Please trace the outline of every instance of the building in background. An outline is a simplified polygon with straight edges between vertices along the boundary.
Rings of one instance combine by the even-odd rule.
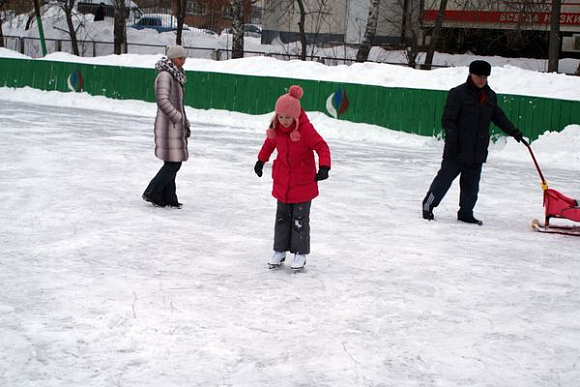
[[[547,53],[552,5],[551,0],[521,1],[498,0],[485,2],[460,4],[449,0],[444,17],[443,26],[444,46],[457,47],[484,55],[499,55],[512,56],[508,54],[536,57]],[[580,0],[561,0],[560,29],[562,53],[566,55],[580,57]],[[439,10],[440,0],[427,0],[424,5],[424,11],[422,15],[422,25],[426,28],[433,27]]]
[[[366,27],[370,4],[370,0],[337,0],[331,1],[309,0],[303,0],[306,12],[305,31],[308,42],[314,44],[349,44],[358,45],[362,40]],[[296,0],[264,0],[263,22],[262,43],[271,43],[274,39],[279,39],[284,43],[299,40],[299,32],[298,25],[300,14]],[[381,0],[375,44],[400,44],[405,30],[410,24],[405,25],[404,9],[409,9],[414,1],[408,0]]]
[[[191,26],[207,29],[220,33],[224,28],[232,26],[232,16],[230,2],[229,0],[186,0],[186,10],[185,23]],[[243,5],[244,23],[249,22],[252,14],[252,7],[251,0],[244,0]]]
[[[471,51],[480,55],[546,57],[552,0],[486,0],[470,1],[448,0],[439,48],[453,52]],[[308,43],[317,45],[334,44],[357,45],[361,43],[367,22],[370,0],[302,0],[305,8],[305,32]],[[381,0],[376,35],[374,44],[408,47],[425,46],[429,41],[441,1],[437,0]],[[284,43],[300,40],[298,25],[300,14],[297,0],[264,0],[262,43],[270,43],[277,39]],[[568,56],[580,56],[580,0],[563,0],[560,21],[562,52]]]

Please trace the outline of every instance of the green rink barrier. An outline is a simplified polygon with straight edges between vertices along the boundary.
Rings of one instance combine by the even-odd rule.
[[[300,84],[305,91],[301,102],[306,111],[319,111],[342,120],[376,125],[387,128],[427,136],[442,136],[441,116],[448,91],[389,87],[326,81],[307,80],[291,78],[269,77],[195,71],[186,71],[187,77],[185,105],[199,109],[220,109],[252,114],[264,114],[273,111],[275,101],[291,84]],[[27,86],[38,89],[66,92],[83,92],[117,99],[132,99],[154,102],[153,84],[156,74],[154,69],[8,58],[0,58],[0,86],[19,88]],[[572,101],[514,95],[498,94],[498,102],[512,122],[532,141],[546,131],[559,131],[571,124],[580,124],[580,101]],[[494,134],[503,132],[493,127]]]

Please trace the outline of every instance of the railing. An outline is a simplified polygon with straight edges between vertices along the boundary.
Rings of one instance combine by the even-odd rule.
[[[4,36],[4,47],[34,58],[42,57],[39,38],[29,37]],[[85,57],[94,57],[114,54],[114,43],[101,41],[87,40],[78,40],[78,45],[80,56]],[[166,45],[134,43],[127,43],[127,53],[152,54],[165,54],[167,49]],[[72,45],[70,40],[66,39],[45,39],[48,53],[61,52],[65,52],[72,53]],[[211,59],[215,59],[215,49],[210,48],[190,47],[185,47],[189,57]]]
[[[34,58],[42,57],[39,38],[33,37],[4,36],[4,47],[28,56]],[[114,54],[114,44],[110,42],[87,40],[78,40],[79,52],[81,57],[92,57],[110,55]],[[184,46],[189,57],[193,58],[217,60],[227,60],[232,58],[232,50],[201,47]],[[167,47],[163,45],[136,43],[127,43],[127,53],[150,54],[148,55],[162,54],[166,53]],[[352,58],[346,58],[330,57],[315,55],[307,55],[305,60],[322,63],[329,66],[356,64],[356,59]],[[66,39],[45,39],[48,53],[61,52],[65,52],[72,53],[72,45],[70,40]],[[270,57],[285,61],[294,60],[298,60],[301,58],[299,54],[255,51],[244,51],[244,57],[261,56]],[[403,66],[409,66],[405,63],[381,62],[375,62]],[[450,66],[443,66],[433,65],[432,68],[445,67]]]

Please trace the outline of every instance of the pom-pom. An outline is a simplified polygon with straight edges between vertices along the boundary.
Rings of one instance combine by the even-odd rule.
[[[300,99],[303,95],[303,90],[300,86],[296,85],[292,85],[289,89],[288,94],[293,97],[297,99]]]
[[[290,135],[291,140],[295,142],[299,141],[301,138],[301,134],[296,130],[295,130],[291,132]]]

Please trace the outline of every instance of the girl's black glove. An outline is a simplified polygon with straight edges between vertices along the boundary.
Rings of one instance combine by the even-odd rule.
[[[329,172],[330,168],[326,166],[320,166],[315,178],[315,181],[319,181],[327,179],[329,176]]]
[[[254,171],[258,177],[261,177],[263,173],[263,170],[264,162],[257,160],[254,167]]]

